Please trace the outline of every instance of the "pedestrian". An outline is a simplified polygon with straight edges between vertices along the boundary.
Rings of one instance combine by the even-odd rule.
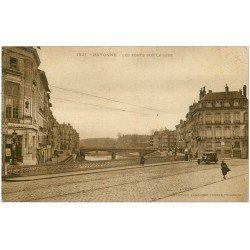
[[[196,151],[195,156],[195,158],[198,158],[198,151]]]
[[[188,161],[188,154],[189,153],[185,152],[185,161]]]
[[[192,161],[192,152],[190,151],[189,155],[188,158],[189,156],[189,161]]]
[[[143,167],[144,165],[146,160],[144,156],[141,156],[140,161],[140,163]]]
[[[221,169],[223,176],[224,179],[226,179],[227,172],[231,171],[228,167],[226,163],[222,160],[221,165]]]
[[[74,153],[72,154],[73,158],[73,162],[77,161],[76,160],[76,156],[77,157],[76,153]]]

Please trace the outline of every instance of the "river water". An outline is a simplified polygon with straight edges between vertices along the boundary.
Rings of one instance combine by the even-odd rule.
[[[111,160],[111,155],[86,155],[85,158],[88,161],[102,161]],[[131,157],[127,156],[116,155],[116,159],[128,159]]]

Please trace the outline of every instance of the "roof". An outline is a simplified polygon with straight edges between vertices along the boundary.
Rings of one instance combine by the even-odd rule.
[[[40,78],[41,78],[43,84],[46,91],[49,92],[50,92],[49,85],[48,87],[48,82],[45,72],[39,69]]]
[[[231,91],[227,93],[225,92],[216,92],[208,93],[200,100],[204,101],[217,100],[223,99],[224,100],[234,99],[238,99],[242,98],[240,99],[247,98],[245,97],[240,93],[242,92],[236,91]]]

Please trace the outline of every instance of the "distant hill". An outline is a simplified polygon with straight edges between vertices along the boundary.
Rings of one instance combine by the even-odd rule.
[[[115,139],[111,138],[90,138],[86,139],[81,139],[80,142],[80,146],[85,147],[113,147],[115,145],[116,141]]]

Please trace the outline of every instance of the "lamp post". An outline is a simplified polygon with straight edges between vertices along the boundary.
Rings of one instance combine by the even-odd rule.
[[[14,132],[12,134],[12,140],[13,138],[12,147],[13,154],[12,163],[14,165],[18,165],[17,160],[17,151],[16,153],[17,145],[17,134],[15,129]]]

